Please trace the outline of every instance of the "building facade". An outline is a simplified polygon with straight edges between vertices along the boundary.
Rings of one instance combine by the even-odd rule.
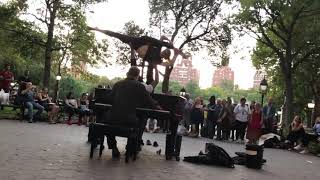
[[[192,62],[192,57],[190,56],[189,58],[183,59],[178,63],[176,64],[171,73],[170,78],[171,80],[179,82],[181,85],[185,86],[191,81],[195,82],[195,83],[199,84],[199,79],[200,75],[198,70],[193,67]]]
[[[222,82],[226,80],[232,82],[233,85],[234,83],[234,71],[232,71],[230,67],[226,66],[222,66],[215,70],[213,75],[212,86],[217,86],[221,85]]]

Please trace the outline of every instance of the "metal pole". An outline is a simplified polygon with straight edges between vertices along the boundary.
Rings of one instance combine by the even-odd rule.
[[[262,108],[263,106],[264,94],[265,93],[262,93],[261,104]]]
[[[54,92],[55,90],[54,95],[54,102],[56,102],[58,98],[58,94],[59,82],[57,79],[56,82],[55,87]]]

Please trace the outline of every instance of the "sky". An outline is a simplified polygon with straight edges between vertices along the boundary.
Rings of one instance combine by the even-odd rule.
[[[113,31],[121,31],[125,23],[132,20],[141,27],[148,29],[149,19],[149,13],[148,0],[108,0],[107,2],[96,4],[89,7],[86,14],[89,26],[96,27]],[[230,59],[229,67],[235,72],[235,84],[239,85],[239,88],[246,89],[253,87],[253,79],[255,71],[250,59],[250,51],[255,45],[255,40],[248,36],[239,37],[235,36],[231,46],[229,49]],[[207,88],[211,86],[214,71],[216,68],[207,59],[217,57],[207,57],[207,53],[204,51],[200,51],[193,55],[192,59],[193,66],[200,71],[200,77],[199,84],[200,88]],[[102,76],[106,76],[110,79],[117,77],[124,77],[128,68],[116,64],[111,66],[106,67],[104,63],[94,67],[88,67],[88,69],[91,73]],[[97,40],[108,38],[107,36],[99,32],[95,32]],[[6,2],[6,0],[0,0],[0,2]],[[33,2],[37,2],[37,0],[29,0]],[[224,11],[230,11],[229,9]]]
[[[141,27],[148,28],[149,16],[148,0],[137,0],[133,1],[123,0],[108,0],[108,3],[101,3],[91,6],[87,14],[89,26],[91,26],[114,31],[121,31],[125,23],[132,20]],[[235,84],[238,84],[241,89],[247,89],[253,87],[253,78],[255,71],[250,59],[250,51],[255,45],[255,40],[247,36],[242,37],[236,37],[229,50],[230,58],[230,62],[229,67],[235,72]],[[200,71],[200,77],[199,86],[202,88],[207,88],[211,86],[213,73],[216,68],[207,60],[206,53],[201,51],[193,56],[193,66]],[[89,71],[95,74],[109,77],[107,78],[120,77],[124,77],[127,67],[123,67],[116,65],[106,67],[103,65],[97,68],[89,68]],[[108,37],[98,32],[97,31],[96,36],[99,39]]]

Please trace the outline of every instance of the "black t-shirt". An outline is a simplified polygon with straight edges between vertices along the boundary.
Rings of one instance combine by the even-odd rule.
[[[31,82],[31,81],[30,77],[24,76],[20,76],[18,79],[18,81],[19,83],[24,82]]]

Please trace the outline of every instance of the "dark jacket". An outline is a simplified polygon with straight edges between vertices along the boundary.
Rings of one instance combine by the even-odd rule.
[[[136,108],[141,107],[155,109],[156,105],[155,101],[151,98],[150,94],[146,91],[145,87],[139,81],[129,79],[125,79],[120,81],[115,84],[109,97],[112,104],[113,105],[111,111],[110,121],[116,124],[132,126],[139,125],[139,122],[136,116]]]
[[[267,105],[266,104],[263,108],[263,119],[268,120],[273,120],[276,112],[276,109],[273,104],[272,106],[271,104],[269,112],[268,111],[269,106]]]

